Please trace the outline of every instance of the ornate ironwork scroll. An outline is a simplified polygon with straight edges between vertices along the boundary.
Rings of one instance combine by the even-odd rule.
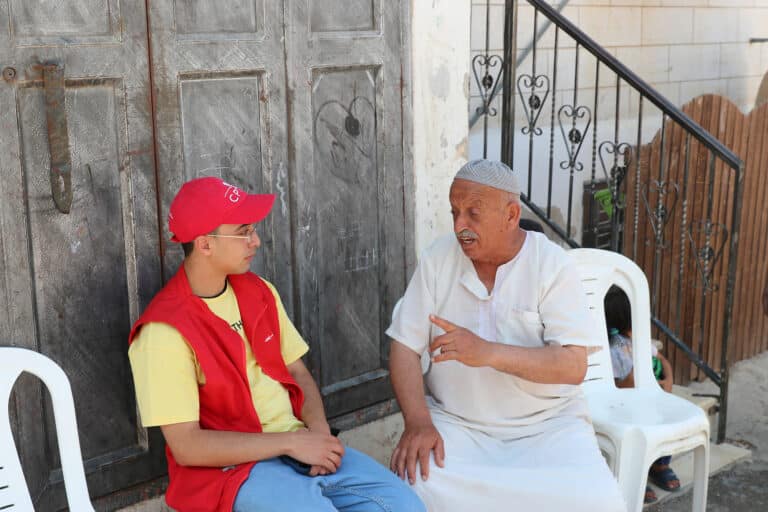
[[[534,76],[527,74],[522,74],[518,77],[517,84],[517,88],[526,115],[527,125],[522,127],[522,134],[530,134],[541,135],[542,129],[536,126],[540,114],[550,91],[550,83],[549,78],[545,75],[541,74]]]
[[[679,186],[676,182],[652,180],[651,182],[643,187],[641,193],[648,217],[649,222],[652,228],[657,248],[663,249],[667,248],[667,244],[664,239],[664,231],[669,222],[673,217],[679,194]],[[655,192],[658,199],[654,208],[650,207],[650,192]],[[672,199],[671,206],[667,207],[666,197],[671,195]]]
[[[728,238],[728,229],[723,223],[714,223],[709,220],[704,221],[693,221],[689,227],[688,236],[694,258],[695,263],[701,279],[701,283],[705,293],[718,291],[719,287],[718,284],[712,281],[712,277],[714,269],[721,257]],[[703,246],[697,246],[695,239],[699,238],[703,235],[704,241]]]
[[[490,107],[490,105],[497,92],[503,70],[503,58],[499,55],[476,55],[472,60],[472,71],[480,93],[482,101],[482,105],[476,108],[477,115],[485,115],[493,117],[497,115],[497,109]]]
[[[583,170],[583,164],[577,161],[578,155],[581,149],[587,133],[591,124],[592,114],[588,107],[581,105],[575,107],[571,105],[562,105],[558,111],[558,121],[560,129],[568,154],[568,160],[560,162],[561,169],[570,169],[571,172]],[[571,129],[566,133],[564,124],[570,121]],[[583,125],[578,127],[580,119]]]
[[[620,197],[619,191],[628,171],[630,165],[633,160],[633,147],[628,143],[618,143],[610,141],[603,141],[598,148],[598,155],[611,195],[613,207],[619,209],[624,209],[626,205],[626,200]],[[606,163],[612,156],[613,162],[610,169]]]

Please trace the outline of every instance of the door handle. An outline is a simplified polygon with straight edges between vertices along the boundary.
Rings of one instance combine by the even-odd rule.
[[[59,211],[66,214],[70,212],[72,200],[71,169],[71,161],[65,104],[65,90],[64,65],[57,63],[46,63],[42,65],[49,150],[50,154],[50,176],[51,190],[54,203]]]

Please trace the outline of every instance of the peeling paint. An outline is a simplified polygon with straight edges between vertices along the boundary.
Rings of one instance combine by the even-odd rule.
[[[455,146],[456,151],[454,155],[454,159],[458,160],[459,159],[468,159],[468,137],[464,137],[460,143]]]
[[[434,0],[429,3],[413,1],[412,29],[413,39],[412,51],[413,71],[413,128],[414,138],[413,159],[416,208],[414,213],[416,229],[415,239],[417,253],[429,245],[435,237],[451,229],[448,207],[448,189],[455,171],[465,162],[469,147],[468,130],[468,103],[470,71],[467,66],[456,68],[456,62],[470,62],[470,33],[471,1]]]

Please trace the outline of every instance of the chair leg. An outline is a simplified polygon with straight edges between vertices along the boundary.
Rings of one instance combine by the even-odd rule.
[[[618,468],[618,474],[617,476],[621,491],[627,506],[627,512],[641,512],[644,504],[645,488],[647,481],[648,469],[652,461],[645,458],[645,443],[641,440],[636,450],[626,449],[632,445],[626,442],[622,447],[619,458],[617,462]],[[635,453],[628,453],[631,451]]]
[[[693,483],[694,487],[693,491],[692,512],[705,512],[707,500],[709,468],[709,444],[706,438],[705,443],[699,446],[694,449],[694,466]]]

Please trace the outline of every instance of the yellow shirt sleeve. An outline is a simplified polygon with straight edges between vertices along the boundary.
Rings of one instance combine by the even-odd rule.
[[[199,420],[199,406],[198,383],[204,383],[204,376],[200,370],[193,351],[179,332],[168,324],[158,323],[148,323],[142,327],[137,337],[129,348],[129,358],[132,370],[141,422],[144,427],[172,424]]]
[[[278,292],[272,284],[264,280],[274,297],[277,306],[281,339],[281,352],[286,365],[293,363],[308,352],[309,347],[288,316],[285,310]]]
[[[193,351],[181,334],[170,325],[161,323],[149,323],[144,325],[129,349],[129,358],[132,370],[141,422],[144,427],[165,425],[199,420],[199,402],[198,385],[205,384],[205,377],[200,368]],[[281,353],[287,366],[307,353],[309,348],[286,313],[278,293],[272,284],[264,280],[274,297],[277,306],[281,337]]]

